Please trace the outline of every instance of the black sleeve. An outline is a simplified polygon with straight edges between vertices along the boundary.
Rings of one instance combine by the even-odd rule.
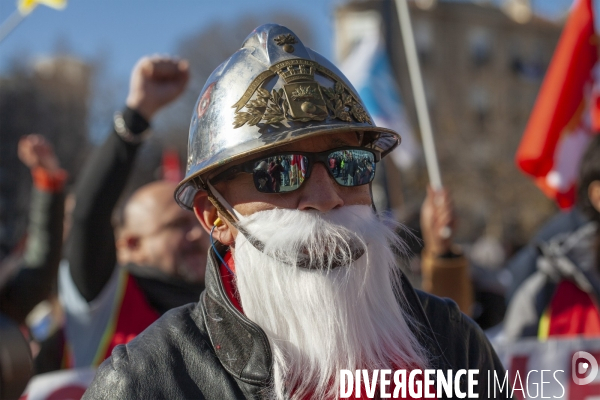
[[[25,318],[34,307],[49,296],[54,283],[61,258],[63,227],[64,203],[64,191],[54,193],[39,190],[34,187],[32,191],[28,230],[25,252],[19,263],[15,274],[11,277],[0,291],[0,311],[19,323],[23,323]]]
[[[92,156],[83,169],[79,177],[75,193],[76,204],[74,208],[67,256],[73,281],[82,295],[88,302],[97,296],[108,281],[115,267],[116,261],[115,240],[111,217],[114,208],[125,186],[133,166],[136,153],[139,145],[124,141],[113,128],[106,141]],[[126,108],[122,115],[131,133],[138,134],[148,128],[149,124],[143,117],[133,110]]]
[[[506,292],[505,300],[508,305],[523,282],[533,274],[537,269],[537,260],[539,253],[536,247],[531,242],[510,258],[505,268],[511,273],[511,280]]]

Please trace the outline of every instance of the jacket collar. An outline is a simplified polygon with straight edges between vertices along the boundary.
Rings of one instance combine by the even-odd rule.
[[[264,386],[270,382],[272,369],[272,354],[268,339],[264,332],[258,325],[251,321],[232,304],[225,291],[220,274],[219,263],[216,258],[214,252],[209,250],[205,280],[206,284],[206,290],[201,300],[204,305],[204,314],[207,330],[215,353],[226,370],[237,379],[248,384]],[[433,364],[431,367],[445,370],[451,368],[438,343],[418,296],[403,273],[401,277],[402,293],[397,296],[405,296],[405,301],[398,302],[412,317],[415,323],[410,325],[413,332],[420,342],[427,350]],[[221,255],[226,250],[222,245],[219,249]]]
[[[261,328],[236,309],[227,296],[219,272],[219,264],[213,251],[209,250],[205,280],[206,291],[201,300],[204,305],[206,326],[214,351],[225,369],[237,379],[253,385],[265,385],[269,383],[271,376],[272,355],[267,336]],[[225,249],[222,245],[219,250],[222,254]]]

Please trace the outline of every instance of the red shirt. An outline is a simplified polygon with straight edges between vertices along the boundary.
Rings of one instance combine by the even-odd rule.
[[[539,333],[543,337],[546,333],[541,331],[547,329],[547,336],[556,336],[571,337],[581,335],[589,337],[595,337],[600,336],[600,313],[597,305],[591,295],[585,292],[572,282],[565,279],[558,285],[544,317],[549,319],[546,327],[542,326]]]

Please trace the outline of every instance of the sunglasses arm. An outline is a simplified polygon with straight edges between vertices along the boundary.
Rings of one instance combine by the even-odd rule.
[[[206,186],[208,197],[211,202],[220,213],[230,222],[236,226],[241,216],[222,196],[207,179]]]

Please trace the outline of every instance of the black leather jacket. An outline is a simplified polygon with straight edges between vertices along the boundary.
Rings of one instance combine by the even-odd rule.
[[[189,304],[170,311],[164,315],[129,344],[116,347],[111,356],[100,367],[94,380],[83,399],[255,399],[262,399],[271,377],[272,355],[268,340],[263,330],[236,309],[228,298],[223,287],[214,253],[210,251],[206,279],[206,288],[197,304]],[[429,352],[435,369],[479,369],[478,382],[479,398],[486,399],[488,370],[504,378],[504,369],[485,335],[475,323],[461,312],[453,301],[436,297],[413,289],[409,282],[403,276],[402,283],[409,310],[421,328],[416,335]],[[463,393],[466,389],[466,380],[461,380]]]

